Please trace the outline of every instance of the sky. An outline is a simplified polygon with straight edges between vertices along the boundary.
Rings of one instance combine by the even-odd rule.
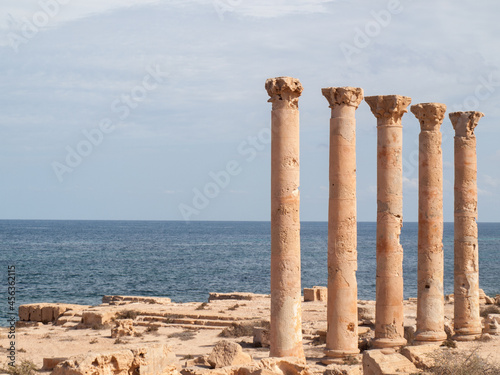
[[[402,95],[412,97],[412,103],[439,102],[447,105],[448,111],[475,110],[485,113],[476,129],[478,168],[478,221],[500,222],[500,51],[498,39],[500,3],[490,0],[478,1],[342,0],[118,0],[3,0],[0,11],[0,219],[193,220],[270,220],[270,105],[264,86],[266,78],[285,76],[297,77],[305,88],[299,101],[301,136],[301,221],[326,221],[328,208],[328,146],[330,110],[320,88],[335,86],[363,87],[365,95]],[[357,110],[357,209],[359,221],[376,221],[376,120],[364,100]],[[403,116],[403,179],[404,221],[417,222],[418,202],[418,121],[410,111]],[[454,155],[452,126],[447,114],[442,126],[444,175],[444,221],[453,221]]]

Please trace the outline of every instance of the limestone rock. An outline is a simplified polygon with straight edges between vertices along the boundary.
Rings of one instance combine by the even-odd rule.
[[[132,336],[136,333],[135,329],[133,325],[133,320],[131,319],[124,319],[122,320],[117,320],[115,323],[115,327],[111,329],[111,336],[112,338],[116,338],[126,336]]]
[[[431,344],[424,344],[426,345],[409,346],[405,347],[401,350],[401,354],[405,356],[409,360],[418,368],[423,369],[428,369],[435,365],[435,357],[433,354],[437,351],[439,346]]]
[[[253,342],[255,347],[269,347],[270,345],[270,338],[269,333],[270,335],[269,329],[262,327],[254,327],[253,330]]]
[[[412,374],[420,372],[411,361],[399,353],[385,354],[380,350],[370,350],[363,353],[363,375],[376,375],[399,374]]]
[[[209,364],[208,359],[209,355],[204,355],[193,359],[186,360],[184,367],[186,368],[196,366],[203,366],[210,367],[210,362]]]
[[[406,339],[407,343],[407,345],[412,345],[415,338],[416,326],[414,325],[412,326],[405,326],[404,329],[404,338]]]
[[[227,340],[221,340],[216,344],[207,360],[213,368],[217,368],[229,366],[241,365],[251,363],[252,359],[250,355],[242,351],[242,347],[238,344]]]
[[[483,333],[486,334],[498,335],[500,332],[500,314],[488,314],[484,321],[484,324]]]
[[[367,325],[371,325],[375,323],[375,304],[373,303],[368,303],[372,301],[362,302],[360,301],[358,304],[358,320],[364,324]]]
[[[261,370],[258,375],[274,374],[279,375],[312,375],[312,373],[304,360],[293,357],[271,357],[262,359],[257,365]]]
[[[241,292],[243,293],[233,292],[235,293],[209,293],[209,297],[208,301],[210,302],[214,300],[254,300],[264,298],[270,298],[270,295],[263,294],[245,293]]]
[[[31,321],[47,323],[54,322],[58,319],[58,317],[64,313],[69,310],[78,310],[86,308],[87,306],[59,303],[35,303],[33,304],[28,304],[20,305],[18,310],[19,316],[19,321]]]
[[[50,371],[54,369],[59,363],[64,361],[68,359],[66,358],[50,357],[52,358],[43,358],[43,366],[41,370],[44,371]]]
[[[132,303],[160,304],[171,304],[171,298],[161,297],[154,297],[132,296],[110,295],[105,295],[102,299],[102,303],[107,303],[113,305],[120,305]]]
[[[99,311],[93,310],[85,310],[82,314],[82,325],[85,327],[101,326],[110,323],[116,315],[116,311],[109,311],[103,310]]]
[[[313,288],[304,288],[303,292],[304,294],[304,301],[327,301],[327,298],[328,290],[326,287],[318,286],[313,286]]]
[[[326,369],[325,371],[324,369],[323,375],[362,375],[362,368],[359,366],[337,365],[328,365]]]
[[[447,339],[453,339],[451,338],[455,335],[453,323],[452,321],[445,321],[444,325],[444,329],[447,336]]]
[[[127,375],[131,374],[152,375],[162,375],[167,374],[174,375],[178,374],[176,357],[169,346],[161,344],[105,353],[89,353],[74,357],[59,363],[54,369],[51,375]]]

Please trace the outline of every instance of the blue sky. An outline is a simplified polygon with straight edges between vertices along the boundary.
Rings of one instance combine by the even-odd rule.
[[[301,220],[327,220],[328,192],[328,142],[330,110],[320,88],[332,86],[354,86],[364,88],[365,95],[396,94],[412,97],[412,104],[437,101],[447,105],[449,110],[478,110],[486,114],[476,129],[478,152],[479,221],[500,221],[500,126],[500,49],[498,45],[500,4],[493,1],[438,2],[322,0],[300,1],[231,0],[181,1],[8,0],[3,2],[0,23],[0,219],[262,220],[270,220],[270,155],[269,132],[271,107],[264,86],[266,78],[285,75],[299,78],[305,88],[299,102],[301,114]],[[376,120],[364,101],[357,111],[358,221],[375,221],[376,214]],[[404,221],[417,221],[417,168],[419,123],[410,112],[403,116],[404,148]],[[453,221],[453,130],[447,115],[442,126],[444,170],[444,220]]]

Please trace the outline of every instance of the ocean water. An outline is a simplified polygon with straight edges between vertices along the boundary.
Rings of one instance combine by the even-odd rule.
[[[0,220],[0,325],[6,325],[7,308],[7,266],[16,265],[16,305],[35,302],[59,302],[89,304],[99,304],[103,295],[110,294],[165,296],[177,302],[206,301],[210,292],[243,292],[270,293],[270,222],[193,222],[157,221],[44,221]],[[327,222],[302,222],[301,229],[302,287],[327,284]],[[479,223],[480,285],[488,295],[500,294],[500,223]],[[360,222],[358,226],[358,298],[363,299],[375,299],[376,256],[375,251],[376,223]],[[404,223],[401,240],[404,250],[404,286],[405,298],[417,296],[417,223]],[[444,223],[444,245],[445,267],[444,287],[446,294],[453,292],[453,223]]]

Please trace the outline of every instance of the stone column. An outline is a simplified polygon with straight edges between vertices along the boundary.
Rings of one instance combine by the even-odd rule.
[[[402,224],[402,129],[401,120],[412,98],[396,95],[372,96],[365,98],[377,120],[377,219],[376,242],[377,269],[376,273],[376,321],[374,346],[378,348],[385,348],[398,347],[406,344],[404,337],[403,282],[403,250],[399,240]]]
[[[419,170],[418,227],[418,273],[417,326],[415,339],[417,343],[440,343],[447,338],[444,328],[444,305],[443,282],[444,265],[443,254],[443,170],[441,142],[442,138],[440,129],[446,110],[446,105],[438,103],[424,103],[411,106],[411,111],[420,122],[421,130],[419,137]]]
[[[275,357],[291,356],[304,358],[302,342],[301,305],[301,282],[299,192],[299,122],[298,99],[303,89],[299,80],[289,77],[280,77],[267,80],[265,86],[272,104],[272,115],[271,126],[272,130],[271,151],[271,316],[270,339],[270,356]]]
[[[455,338],[462,341],[473,340],[480,335],[482,330],[479,306],[479,274],[478,263],[477,218],[477,170],[476,141],[474,130],[480,118],[484,116],[481,112],[472,111],[467,112],[455,112],[448,114],[455,130],[455,181],[454,194],[455,198],[454,209],[454,318]]]
[[[355,111],[363,98],[363,92],[362,88],[344,87],[331,87],[321,89],[331,108],[330,131],[329,192],[328,240],[328,295],[327,318],[328,323],[325,353],[327,357],[337,358],[358,353],[357,283],[356,279],[357,261],[356,179],[356,148]]]

